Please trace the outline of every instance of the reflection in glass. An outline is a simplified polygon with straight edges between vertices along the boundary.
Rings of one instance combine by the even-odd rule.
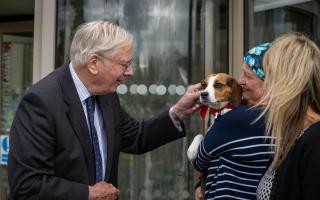
[[[290,32],[300,32],[305,34],[319,44],[319,35],[320,25],[318,20],[320,11],[320,2],[316,0],[306,0],[270,2],[265,1],[255,0],[253,7],[254,15],[252,24],[249,24],[249,30],[252,27],[254,33],[251,37],[249,42],[253,45],[264,42],[269,41],[273,41],[277,37],[282,34]]]
[[[9,134],[10,129],[13,119],[15,112],[20,101],[26,90],[32,83],[32,50],[33,46],[32,44],[33,40],[32,37],[17,36],[10,34],[2,34],[1,55],[1,102],[1,134]]]
[[[228,1],[222,0],[216,0],[214,1],[210,0],[206,0],[205,3],[205,42],[204,40],[205,48],[205,66],[207,74],[210,73],[216,73],[223,72],[228,73],[228,59],[229,61],[228,52],[228,11],[227,13],[228,7]]]

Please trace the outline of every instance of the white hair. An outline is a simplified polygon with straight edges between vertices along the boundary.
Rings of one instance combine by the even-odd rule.
[[[96,53],[102,55],[108,54],[112,54],[116,49],[124,45],[132,42],[132,34],[123,28],[122,28],[117,25],[107,21],[100,20],[82,24],[77,30],[72,41],[70,51],[71,61],[75,67],[76,66],[83,65],[90,54]]]

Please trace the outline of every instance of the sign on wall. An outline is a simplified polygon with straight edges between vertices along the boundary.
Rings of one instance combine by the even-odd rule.
[[[0,164],[3,165],[7,165],[8,161],[9,145],[9,135],[1,135],[0,138],[0,146],[1,144],[0,153]]]

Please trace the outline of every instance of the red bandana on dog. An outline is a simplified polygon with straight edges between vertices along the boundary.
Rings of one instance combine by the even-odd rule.
[[[206,105],[202,105],[200,110],[200,114],[203,121],[204,120],[208,109],[209,108],[210,115],[211,114],[215,116],[216,113],[220,113],[222,110],[228,108],[228,109],[232,109],[235,107],[233,106],[229,103],[227,104],[222,108],[220,109],[210,108]]]

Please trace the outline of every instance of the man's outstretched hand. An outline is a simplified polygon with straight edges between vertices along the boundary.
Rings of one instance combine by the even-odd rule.
[[[200,83],[197,84],[189,86],[186,92],[180,99],[173,107],[173,112],[176,116],[176,117],[182,121],[184,118],[191,114],[200,109],[200,105],[198,103],[198,99],[199,99],[202,88]]]

